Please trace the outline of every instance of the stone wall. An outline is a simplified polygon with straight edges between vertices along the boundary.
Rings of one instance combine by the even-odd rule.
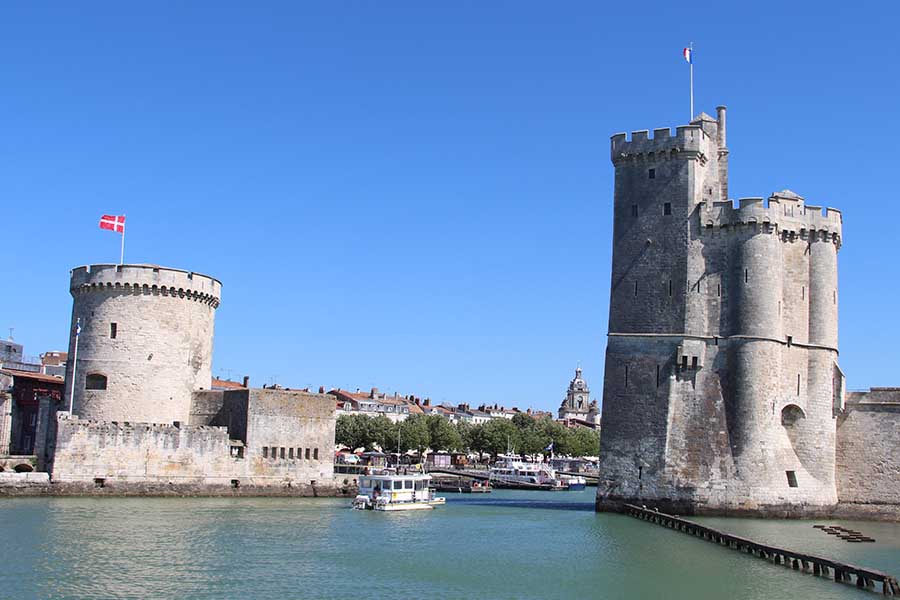
[[[335,404],[333,396],[281,390],[253,390],[196,393],[191,414],[194,424],[164,424],[90,421],[60,413],[52,474],[54,484],[83,484],[126,489],[130,486],[156,484],[187,486],[195,493],[205,486],[227,486],[252,488],[310,486],[325,490],[334,486],[333,463]]]
[[[900,505],[900,388],[874,388],[868,392],[848,392],[844,412],[838,420],[836,458],[838,495],[840,502],[849,504]]]

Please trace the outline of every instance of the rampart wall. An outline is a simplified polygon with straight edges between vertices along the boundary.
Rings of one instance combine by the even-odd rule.
[[[848,392],[845,410],[838,420],[837,437],[837,487],[840,502],[849,504],[892,505],[900,509],[900,388],[874,388],[867,392]]]

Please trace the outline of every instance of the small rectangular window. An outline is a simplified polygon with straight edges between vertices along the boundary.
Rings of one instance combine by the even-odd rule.
[[[297,459],[301,459],[302,457],[302,448],[297,448],[296,451],[296,457]]]
[[[786,471],[787,478],[789,487],[795,488],[798,487],[798,484],[795,471]]]
[[[656,386],[659,387],[660,385],[660,367],[658,364],[656,367]]]
[[[655,179],[655,177],[656,173],[655,168],[650,168],[648,174],[648,178],[651,179]]]
[[[638,205],[635,204],[631,206],[631,216],[633,217],[637,217],[638,215]]]
[[[682,363],[681,365],[683,370],[686,370],[688,365],[688,357],[686,356],[682,356]]]
[[[317,448],[315,448],[313,454],[314,461],[319,459],[319,449]]]
[[[305,451],[305,459],[309,460],[310,458],[310,448],[306,448]]]
[[[637,279],[634,283],[634,296],[637,297],[638,295],[638,283]]]
[[[744,272],[745,278],[745,282],[746,284],[749,280],[749,274],[748,269],[745,269],[745,274]]]
[[[288,457],[291,459],[295,458],[294,457],[294,448],[292,447],[293,448],[289,448]]]
[[[698,367],[698,357],[695,356],[691,358],[691,365],[692,369],[697,369]]]
[[[721,284],[717,284],[717,297],[721,297]]]
[[[110,326],[110,338],[112,339],[116,339],[117,335],[117,323],[111,321]]]
[[[671,278],[668,282],[668,296],[670,297],[672,296],[673,288],[672,281]]]
[[[805,299],[805,286],[802,286],[801,289],[801,299]]]
[[[801,374],[798,373],[797,378],[797,394],[799,397],[801,390]]]
[[[670,215],[672,214],[671,203],[667,202],[663,204],[663,214],[666,215]]]
[[[285,459],[286,457],[285,447],[281,447],[280,450],[280,457],[281,459]]]
[[[266,458],[268,457],[268,447],[263,447],[262,449],[263,457]]]
[[[278,457],[278,448],[276,447],[271,447],[271,458],[273,459],[277,459]]]
[[[792,336],[788,335],[787,338],[787,346],[790,347],[792,346],[792,342],[793,340]]]

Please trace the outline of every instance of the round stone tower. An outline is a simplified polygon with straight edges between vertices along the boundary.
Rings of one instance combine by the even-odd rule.
[[[67,407],[74,389],[73,413],[79,417],[93,420],[165,423],[188,421],[192,392],[210,387],[215,311],[219,304],[221,284],[218,280],[197,273],[151,265],[89,265],[71,271],[70,289],[73,303],[69,356],[74,358],[67,365],[65,397]]]

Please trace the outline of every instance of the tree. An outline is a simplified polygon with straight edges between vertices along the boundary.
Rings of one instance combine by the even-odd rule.
[[[430,436],[427,423],[424,415],[411,415],[404,421],[397,423],[391,423],[384,436],[386,443],[382,450],[386,452],[398,452],[398,436],[399,434],[399,449],[401,453],[414,449],[421,453],[428,448]]]
[[[355,415],[342,415],[337,419],[335,433],[335,439],[336,443],[347,447],[354,451],[358,448],[369,448],[371,444],[371,419],[365,415],[357,414]]]
[[[521,435],[519,430],[511,421],[504,419],[494,419],[482,425],[484,440],[484,450],[491,453],[494,458],[499,454],[507,451],[507,449],[513,450],[519,448],[521,443]]]
[[[584,427],[579,427],[571,431],[569,454],[573,456],[597,456],[599,453],[599,431]]]
[[[463,447],[462,439],[457,429],[444,417],[437,415],[429,415],[425,419],[429,433],[429,447],[434,451],[443,451],[456,450]]]
[[[396,450],[396,425],[384,415],[380,415],[374,418],[366,417],[369,421],[368,440],[366,446],[368,450],[372,450],[376,446],[385,452],[390,452],[392,448]]]

